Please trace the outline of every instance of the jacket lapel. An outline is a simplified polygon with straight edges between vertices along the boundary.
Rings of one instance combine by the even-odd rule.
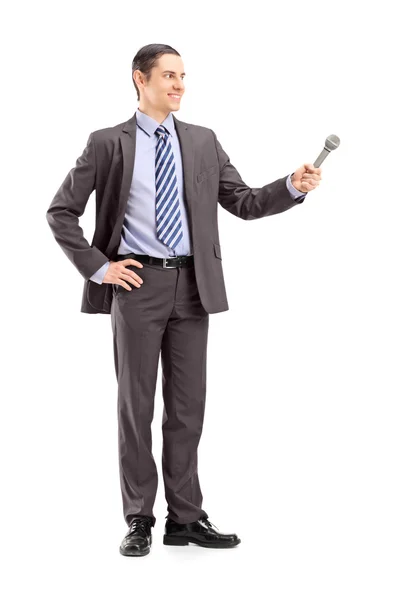
[[[180,121],[173,115],[176,130],[180,144],[182,162],[185,196],[191,214],[194,201],[194,192],[193,188],[194,172],[194,166],[195,156],[194,143],[191,132],[186,124]]]
[[[135,159],[136,145],[136,114],[134,114],[132,118],[124,125],[122,132],[120,135],[120,142],[122,151],[123,169],[119,201],[119,209],[118,217],[121,213],[125,214],[128,197],[132,180]]]

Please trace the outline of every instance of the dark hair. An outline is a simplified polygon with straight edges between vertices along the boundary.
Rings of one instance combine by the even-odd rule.
[[[132,78],[137,94],[138,100],[140,100],[140,95],[139,90],[133,78],[133,73],[137,68],[144,74],[146,81],[150,81],[151,71],[156,64],[158,58],[164,54],[174,54],[180,56],[180,55],[175,49],[168,45],[162,44],[149,44],[139,49],[132,62]]]

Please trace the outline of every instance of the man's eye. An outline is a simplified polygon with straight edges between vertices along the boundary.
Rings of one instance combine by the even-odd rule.
[[[172,76],[172,74],[166,74],[167,77]],[[182,80],[184,79],[184,76],[181,76]]]

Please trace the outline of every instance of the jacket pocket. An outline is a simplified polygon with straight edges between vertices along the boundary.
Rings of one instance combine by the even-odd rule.
[[[217,166],[215,165],[205,170],[198,174],[197,175],[197,182],[200,182],[206,179],[210,176],[217,172]]]
[[[214,244],[214,250],[216,257],[222,260],[221,252],[221,248],[219,244],[215,243]]]

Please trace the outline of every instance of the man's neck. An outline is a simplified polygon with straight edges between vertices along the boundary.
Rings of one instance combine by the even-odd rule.
[[[149,116],[155,120],[160,124],[166,119],[169,114],[169,112],[166,113],[149,108],[143,108],[139,106],[138,109],[139,111],[148,116]]]

